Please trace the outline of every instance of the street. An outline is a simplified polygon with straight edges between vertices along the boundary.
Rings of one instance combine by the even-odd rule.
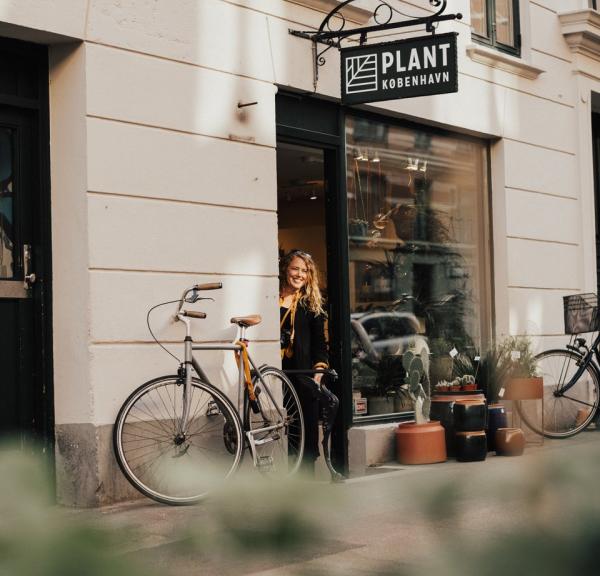
[[[393,464],[373,470],[371,474],[336,486],[323,482],[298,482],[285,486],[272,484],[256,475],[243,475],[210,500],[193,507],[170,508],[146,500],[87,511],[64,510],[60,513],[109,529],[126,528],[114,553],[156,574],[255,574],[272,575],[297,574],[420,574],[435,569],[441,574],[581,574],[593,557],[600,528],[597,479],[600,468],[598,432],[587,431],[571,439],[545,442],[542,447],[528,446],[524,457],[509,458],[490,456],[485,462],[461,463],[452,460],[438,465],[403,467]]]

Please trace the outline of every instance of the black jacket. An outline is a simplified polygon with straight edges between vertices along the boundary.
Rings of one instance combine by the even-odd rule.
[[[318,367],[328,367],[328,352],[325,331],[325,315],[321,314],[317,315],[306,308],[300,303],[296,309],[294,321],[294,327],[295,331],[293,347],[293,356],[290,358],[284,357],[282,361],[284,369],[309,369],[313,368],[318,364],[325,364]]]

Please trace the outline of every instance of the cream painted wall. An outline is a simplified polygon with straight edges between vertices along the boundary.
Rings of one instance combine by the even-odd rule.
[[[309,7],[317,0],[153,0],[0,0],[0,32],[10,26],[83,40],[81,44],[59,44],[51,49],[51,137],[54,285],[55,408],[57,424],[83,423],[110,424],[127,393],[150,376],[175,370],[174,363],[151,342],[145,327],[145,312],[152,304],[176,298],[184,286],[196,281],[221,280],[226,288],[204,307],[210,318],[196,327],[198,339],[233,339],[229,316],[260,312],[265,322],[252,331],[259,342],[254,348],[260,361],[277,362],[277,226],[275,96],[278,87],[313,91],[310,42],[289,35],[288,29],[316,29],[324,13]],[[561,33],[557,11],[581,8],[582,0],[521,0],[524,43],[522,62],[509,58],[501,68],[470,57],[469,0],[456,0],[450,8],[464,12],[464,20],[440,25],[439,31],[459,31],[459,93],[384,103],[365,107],[389,115],[490,138],[496,333],[530,333],[542,347],[562,340],[562,295],[596,288],[590,114],[591,91],[600,91],[598,62],[571,52]],[[332,49],[320,71],[318,95],[339,98],[339,57]],[[157,335],[173,342],[179,332],[169,321],[170,309],[155,313]],[[213,374],[232,375],[233,363],[216,354],[208,360]],[[404,6],[408,13],[423,14],[431,10],[427,0],[412,0]],[[255,106],[239,109],[237,104],[257,101]],[[372,0],[361,0],[361,8],[373,7]],[[391,41],[393,33],[378,38]]]
[[[55,403],[55,420],[56,424],[90,422],[93,417],[93,400],[89,386],[90,371],[88,337],[91,304],[88,277],[89,256],[88,245],[89,234],[87,214],[86,177],[88,157],[86,143],[86,50],[83,44],[60,44],[50,49],[50,96],[51,202],[53,302],[53,352]]]
[[[225,284],[201,337],[231,337],[226,316],[245,312],[235,305],[247,300],[248,312],[262,312],[266,323],[254,332],[260,340],[275,343],[277,328],[273,307],[276,294],[276,196],[274,103],[275,85],[312,90],[311,44],[288,34],[288,28],[308,29],[317,27],[324,14],[299,1],[233,0],[181,1],[176,8],[166,0],[151,3],[91,0],[77,22],[84,22],[85,54],[87,212],[89,240],[90,354],[121,367],[125,350],[151,350],[143,312],[154,302],[170,299],[195,278],[221,278]],[[459,94],[374,104],[370,109],[499,140],[493,148],[494,263],[497,328],[498,334],[527,332],[536,336],[560,334],[560,296],[595,282],[585,275],[592,253],[583,241],[581,219],[590,212],[579,182],[590,161],[581,151],[588,136],[580,106],[581,89],[573,79],[573,57],[560,31],[555,0],[523,1],[524,61],[544,71],[536,78],[526,78],[518,68],[500,69],[473,60],[466,51],[471,44],[468,0],[462,0],[451,8],[464,12],[464,21],[440,24],[440,31],[459,31]],[[97,374],[98,363],[91,361],[93,423],[111,423],[118,405],[117,382],[102,383]],[[319,94],[339,98],[339,64],[336,52],[330,51],[320,73]],[[159,312],[157,321],[163,338],[174,339],[178,331]],[[430,8],[426,0],[418,0],[410,8],[425,14]],[[135,383],[137,370],[132,356],[130,382],[123,394]],[[257,105],[238,111],[237,102],[258,101]],[[560,215],[561,227],[548,224]],[[104,392],[115,398],[112,404],[103,399]],[[364,1],[359,5],[366,9],[374,2]],[[378,39],[393,40],[392,33]]]

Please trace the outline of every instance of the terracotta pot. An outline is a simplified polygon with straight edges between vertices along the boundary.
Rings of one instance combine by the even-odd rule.
[[[399,425],[396,431],[396,452],[398,462],[402,464],[425,464],[442,462],[447,459],[445,440],[444,429],[439,422],[430,422],[425,424],[405,423]]]
[[[503,399],[508,400],[518,400],[541,399],[543,396],[543,378],[539,377],[533,377],[531,378],[513,378],[507,383],[505,393]]]
[[[507,417],[504,405],[500,404],[489,404],[487,408],[488,412],[488,424],[486,433],[487,435],[488,451],[496,451],[496,442],[495,437],[497,429],[507,427]]]
[[[477,461],[482,461],[486,459],[487,455],[487,441],[485,431],[481,430],[479,431],[457,432],[456,435],[456,456],[458,461],[466,462]]]
[[[500,456],[519,456],[523,454],[525,445],[525,439],[523,431],[518,428],[499,428],[496,432],[495,440],[496,444],[496,453]]]
[[[477,385],[475,384],[471,384],[467,385],[463,385],[461,388],[461,391],[474,391],[477,389]]]
[[[455,430],[459,432],[476,431],[484,430],[487,425],[487,406],[485,400],[478,399],[470,400],[462,400],[455,401],[453,408],[453,414]]]

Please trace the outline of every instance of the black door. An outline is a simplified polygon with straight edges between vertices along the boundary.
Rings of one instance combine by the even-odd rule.
[[[47,60],[45,48],[0,39],[0,56],[4,69],[0,76],[0,396],[0,436],[14,440],[22,445],[33,438],[41,442],[43,449],[51,445],[52,413],[49,297],[49,269],[50,255],[48,181],[46,166],[48,148],[45,128],[47,104],[44,87],[47,82]]]

